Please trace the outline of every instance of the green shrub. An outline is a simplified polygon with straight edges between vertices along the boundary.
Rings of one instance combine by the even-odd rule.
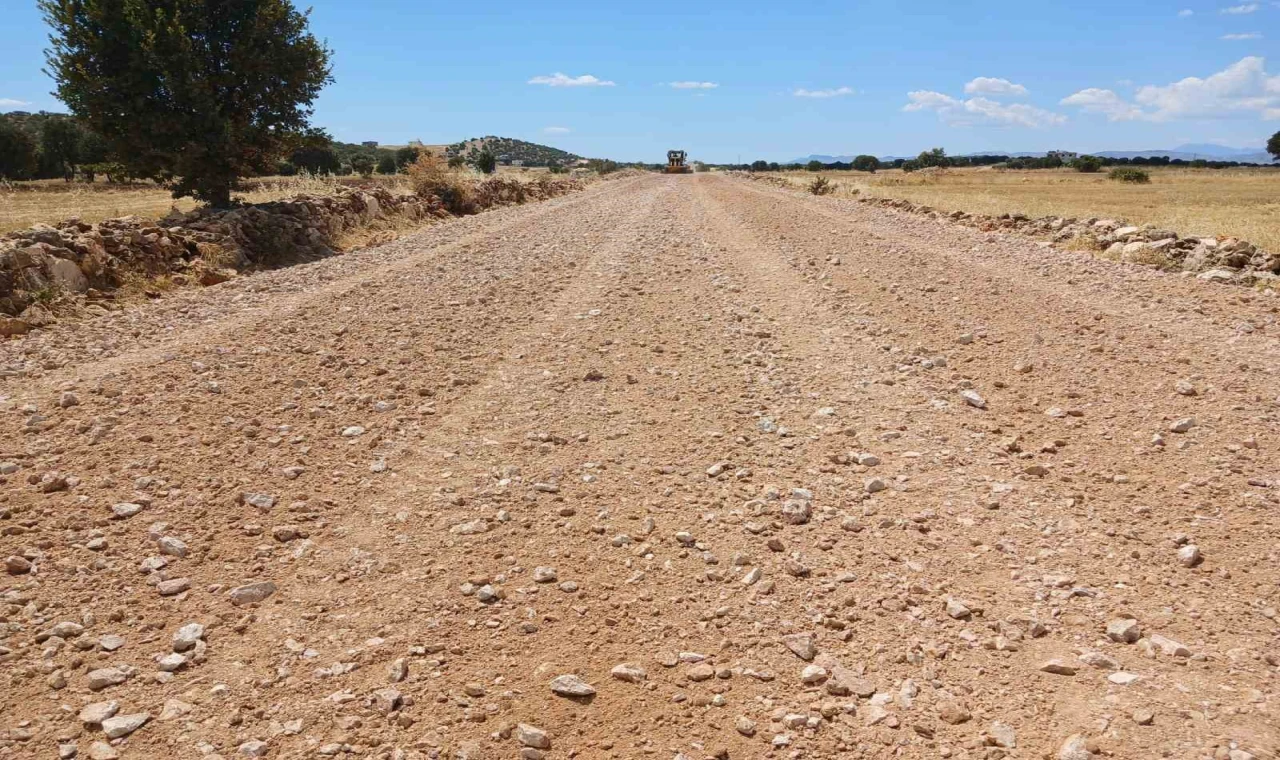
[[[486,149],[479,153],[476,157],[474,163],[476,169],[485,174],[493,174],[496,170],[497,160],[493,153]]]
[[[351,162],[351,166],[354,171],[364,177],[372,176],[376,163],[373,157],[365,154],[359,154],[352,157]]]
[[[1150,184],[1150,176],[1146,171],[1130,167],[1113,167],[1109,173],[1109,179],[1128,183],[1141,184]]]
[[[835,190],[835,185],[823,176],[819,176],[810,182],[807,188],[809,193],[820,196],[830,194]]]
[[[395,156],[391,154],[384,154],[379,159],[377,165],[377,170],[379,174],[389,175],[396,174],[399,169]]]
[[[1086,155],[1076,158],[1073,163],[1073,167],[1079,172],[1086,173],[1096,173],[1100,171],[1102,166],[1102,161],[1098,157]]]

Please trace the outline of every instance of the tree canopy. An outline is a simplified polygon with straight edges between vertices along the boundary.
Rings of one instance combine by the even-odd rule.
[[[329,50],[308,31],[307,16],[284,0],[41,0],[38,4],[52,30],[46,58],[60,98],[74,114],[107,140],[120,160],[137,175],[173,180],[174,197],[189,195],[218,206],[229,205],[231,189],[238,178],[268,168],[306,126],[313,100],[330,80]]]

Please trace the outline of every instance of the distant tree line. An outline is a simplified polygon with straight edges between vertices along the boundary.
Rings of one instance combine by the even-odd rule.
[[[68,115],[43,112],[35,113],[17,111],[0,115],[0,178],[11,180],[50,179],[74,180],[77,176],[93,177],[97,174],[110,174],[121,180],[125,175],[124,167],[115,163],[105,140]]]

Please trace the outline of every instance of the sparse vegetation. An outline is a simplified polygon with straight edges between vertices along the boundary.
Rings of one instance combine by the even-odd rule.
[[[461,157],[464,162],[473,164],[480,153],[487,151],[494,155],[499,164],[513,164],[517,162],[525,166],[549,166],[552,162],[562,165],[571,164],[582,158],[574,154],[547,146],[515,139],[495,136],[486,136],[479,138],[474,138],[447,146],[446,153],[447,158]]]
[[[1146,171],[1131,167],[1113,167],[1108,174],[1109,179],[1122,182],[1137,184],[1149,184],[1151,180],[1150,176]]]
[[[836,188],[834,184],[825,177],[819,176],[811,181],[807,188],[810,193],[814,195],[823,196],[832,193]]]
[[[496,171],[497,163],[497,158],[490,150],[485,149],[477,153],[473,161],[473,164],[477,170],[485,174],[492,174]]]
[[[1278,131],[1270,137],[1266,145],[1266,151],[1273,156],[1273,161],[1280,161],[1280,131]]]

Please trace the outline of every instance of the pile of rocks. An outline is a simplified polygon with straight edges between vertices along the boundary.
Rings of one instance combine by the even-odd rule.
[[[301,195],[287,200],[221,210],[203,209],[172,215],[158,221],[131,216],[89,224],[76,219],[11,232],[0,241],[0,314],[21,318],[0,319],[0,334],[18,334],[52,319],[46,304],[61,294],[86,294],[91,297],[115,289],[132,277],[173,276],[179,285],[189,281],[209,285],[224,281],[244,269],[332,255],[342,233],[394,220],[411,221],[447,215],[437,198],[395,194],[384,188],[340,188],[333,196]]]
[[[995,216],[969,213],[961,211],[947,212],[901,199],[859,196],[856,202],[952,221],[985,231],[1015,232],[1060,243],[1072,242],[1074,246],[1102,251],[1107,258],[1175,271],[1200,272],[1203,279],[1219,281],[1250,281],[1257,278],[1280,275],[1280,254],[1259,250],[1255,245],[1233,237],[1196,236],[1181,237],[1176,232],[1151,225],[1136,226],[1116,219],[1047,216],[1034,218],[1016,213]],[[794,190],[798,187],[784,177],[762,174],[743,174],[752,180]]]
[[[1060,217],[1052,216],[1032,218],[1022,214],[1006,214],[995,216],[942,211],[900,199],[860,197],[859,202],[946,219],[986,231],[1010,231],[1037,237],[1046,237],[1056,243],[1078,241],[1120,261],[1150,265],[1163,269],[1205,273],[1209,279],[1232,279],[1245,274],[1280,275],[1280,255],[1261,250],[1251,243],[1232,237],[1200,236],[1181,237],[1176,232],[1151,225],[1132,225],[1117,219]]]
[[[69,295],[84,299],[98,299],[135,277],[151,278],[169,276],[174,284],[216,285],[247,269],[275,266],[334,255],[344,233],[451,216],[439,197],[396,194],[383,187],[355,188],[341,187],[332,195],[300,195],[286,200],[224,209],[202,209],[174,214],[157,221],[131,216],[89,224],[73,218],[54,225],[41,224],[0,237],[0,336],[20,334],[55,320],[50,304]],[[477,209],[544,199],[583,189],[581,179],[545,178],[526,183],[492,177],[476,185]]]

